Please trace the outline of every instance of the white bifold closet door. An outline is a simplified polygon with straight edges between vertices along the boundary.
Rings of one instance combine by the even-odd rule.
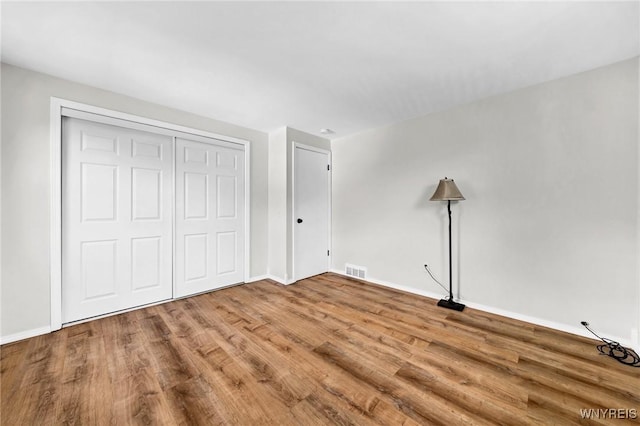
[[[66,323],[172,298],[172,178],[173,162],[171,137],[73,118],[63,117],[63,215],[62,264],[63,276],[62,301],[62,322]]]
[[[244,151],[231,144],[214,144],[196,139],[176,138],[176,223],[175,240],[176,250],[175,297],[181,297],[242,282],[244,277]]]

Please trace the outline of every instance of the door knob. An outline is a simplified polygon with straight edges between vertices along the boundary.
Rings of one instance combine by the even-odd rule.
[[[297,219],[297,223],[302,223],[303,221],[303,219],[299,218]]]

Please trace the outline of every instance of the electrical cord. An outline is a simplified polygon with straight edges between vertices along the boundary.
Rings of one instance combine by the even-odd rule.
[[[601,354],[612,357],[621,363],[627,365],[634,367],[640,367],[640,356],[632,349],[623,347],[619,343],[607,338],[603,338],[594,332],[586,321],[582,321],[581,324],[596,337],[601,340],[604,344],[596,346],[598,350]]]
[[[591,329],[586,321],[582,321],[581,324],[596,337],[601,340],[604,344],[597,346],[598,351],[603,355],[609,356],[615,359],[620,363],[634,367],[640,367],[640,357],[634,350],[624,347],[617,342],[610,339],[601,337]],[[427,264],[423,266],[433,280],[449,294],[449,290],[438,280],[437,280],[429,268]]]
[[[449,293],[449,289],[448,289],[439,281],[438,281],[430,270],[427,264],[425,264],[424,267],[425,269],[433,280],[444,289],[447,294],[448,294]],[[449,296],[447,295],[447,299],[449,299]]]

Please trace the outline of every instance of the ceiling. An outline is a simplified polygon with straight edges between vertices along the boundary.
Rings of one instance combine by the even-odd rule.
[[[613,2],[177,2],[6,2],[1,2],[1,57],[4,62],[266,132],[285,125],[317,135],[322,127],[335,130],[334,138],[449,108],[483,98],[620,61],[640,54],[639,1]]]

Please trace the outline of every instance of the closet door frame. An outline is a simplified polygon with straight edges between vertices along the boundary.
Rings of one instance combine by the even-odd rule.
[[[198,136],[226,143],[242,145],[244,149],[245,172],[244,176],[245,202],[244,217],[244,281],[248,282],[250,275],[250,171],[251,144],[248,140],[217,134],[170,123],[59,98],[51,97],[50,104],[50,156],[51,160],[50,175],[51,188],[50,201],[50,324],[51,331],[62,329],[62,189],[62,116],[73,116],[77,118],[90,117],[96,121],[108,124],[114,124],[122,126],[123,121],[127,122],[127,127],[148,130],[152,128],[154,132],[173,136],[173,150],[175,150],[175,137]],[[172,278],[175,286],[175,277]]]

